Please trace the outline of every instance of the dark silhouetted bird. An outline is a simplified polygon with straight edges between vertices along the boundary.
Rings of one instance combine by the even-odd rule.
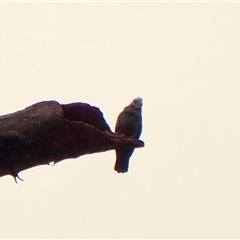
[[[118,116],[115,129],[115,133],[119,135],[123,135],[127,136],[132,137],[135,139],[139,139],[142,129],[142,114],[141,116],[142,108],[142,100],[139,96],[138,98],[133,99],[129,106],[125,107],[123,111]],[[130,157],[133,154],[134,148],[128,147],[122,147],[117,149],[116,150],[116,161],[114,169],[119,173],[124,173],[128,171]]]

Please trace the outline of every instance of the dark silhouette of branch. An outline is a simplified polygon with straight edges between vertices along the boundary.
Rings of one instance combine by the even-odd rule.
[[[12,175],[16,179],[20,171],[40,165],[60,162],[65,159],[76,158],[83,155],[106,151],[115,149],[120,146],[130,146],[136,148],[145,146],[141,140],[136,140],[128,137],[116,135],[112,132],[105,120],[102,113],[98,108],[85,103],[74,103],[62,105],[55,101],[43,101],[30,106],[25,109],[8,115],[0,116],[0,177],[6,175]]]

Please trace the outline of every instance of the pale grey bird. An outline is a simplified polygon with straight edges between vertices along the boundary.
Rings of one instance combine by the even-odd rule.
[[[123,111],[118,116],[115,129],[115,133],[119,135],[123,135],[132,137],[135,139],[139,139],[142,129],[142,114],[141,116],[142,108],[142,100],[140,97],[133,99],[129,106],[125,107]],[[117,149],[116,150],[116,161],[114,169],[119,173],[124,173],[128,171],[130,157],[133,154],[134,148],[128,147],[122,147]]]

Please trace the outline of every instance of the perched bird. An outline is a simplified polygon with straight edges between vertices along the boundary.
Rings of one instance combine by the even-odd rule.
[[[129,106],[125,107],[123,111],[118,116],[115,128],[115,133],[119,135],[123,135],[127,136],[132,137],[135,139],[139,139],[142,129],[142,118],[141,114],[142,108],[142,100],[139,96],[138,98],[133,99]],[[127,147],[123,147],[116,149],[116,161],[114,169],[116,171],[119,173],[124,173],[128,171],[129,161],[130,158],[133,153],[134,149],[135,148]]]

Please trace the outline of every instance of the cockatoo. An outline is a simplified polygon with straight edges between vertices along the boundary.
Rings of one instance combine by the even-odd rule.
[[[134,99],[133,100],[128,107],[127,105],[124,109],[118,116],[115,128],[115,134],[128,136],[138,140],[140,136],[142,131],[142,98],[139,97]],[[122,147],[117,149],[116,150],[116,161],[114,169],[119,173],[124,173],[128,171],[130,157],[133,154],[134,148],[130,147]]]

